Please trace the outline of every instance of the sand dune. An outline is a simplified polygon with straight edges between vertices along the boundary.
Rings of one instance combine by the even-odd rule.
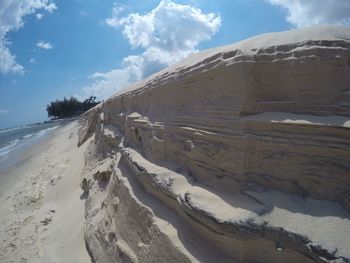
[[[231,45],[200,52],[121,91],[85,114],[80,121],[79,146],[88,147],[84,177],[89,186],[89,194],[86,202],[85,239],[92,257],[97,262],[348,262],[350,258],[350,197],[350,143],[349,131],[350,111],[350,29],[346,27],[323,26],[312,28],[262,35]]]

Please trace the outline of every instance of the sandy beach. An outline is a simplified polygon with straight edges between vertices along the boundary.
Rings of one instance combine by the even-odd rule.
[[[83,235],[84,209],[84,200],[80,200],[81,191],[79,184],[84,162],[84,146],[77,148],[77,132],[78,126],[77,122],[73,122],[56,130],[51,138],[33,147],[22,156],[20,162],[1,174],[0,181],[0,208],[1,212],[0,223],[0,262],[91,262],[85,247]]]
[[[1,132],[0,148],[4,154],[13,143],[23,153],[14,158],[15,150],[4,155],[3,160],[16,163],[4,172],[0,164],[0,262],[26,262],[167,263],[296,263],[350,263],[350,257],[350,95],[350,28],[338,26],[319,26],[261,35],[229,45],[196,53],[184,60],[129,86],[81,114],[78,121],[51,127],[36,126],[14,127]],[[27,142],[33,142],[32,147],[26,148]]]

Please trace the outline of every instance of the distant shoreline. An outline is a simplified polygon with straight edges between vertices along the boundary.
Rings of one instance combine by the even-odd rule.
[[[42,122],[44,123],[51,123],[61,121],[72,120],[72,121],[80,118],[81,114],[78,115],[70,117],[62,118],[53,118],[47,121]],[[37,124],[41,124],[43,123],[39,123]]]

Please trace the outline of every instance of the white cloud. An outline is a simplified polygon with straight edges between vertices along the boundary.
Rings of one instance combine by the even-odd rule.
[[[106,19],[106,22],[108,25],[117,27],[119,24],[119,17],[122,12],[126,10],[127,6],[122,4],[118,3],[115,2],[112,10],[112,16],[110,18]]]
[[[30,63],[35,64],[36,63],[36,59],[35,58],[31,58],[29,61]]]
[[[37,20],[41,20],[44,16],[44,14],[42,13],[38,13],[34,16],[36,16]]]
[[[41,41],[37,41],[39,42],[35,45],[38,47],[44,49],[48,49],[46,50],[51,49],[53,48],[53,45],[48,42]]]
[[[161,1],[157,8],[145,15],[141,15],[137,13],[133,13],[126,17],[119,20],[119,25],[123,27],[123,34],[129,41],[133,47],[142,47],[146,49],[151,47],[168,51],[187,50],[193,50],[202,41],[210,39],[213,34],[217,31],[221,24],[221,18],[213,13],[207,14],[203,14],[201,10],[187,5],[182,5],[169,1]]]
[[[348,0],[283,0],[267,0],[270,4],[280,6],[288,10],[287,21],[299,28],[313,25],[322,24],[329,24],[350,25],[350,1]]]
[[[102,78],[91,85],[84,88],[86,92],[99,97],[98,91],[109,96],[124,85],[137,81],[154,73],[169,65],[174,63],[186,57],[190,54],[198,51],[197,48],[200,43],[210,39],[217,32],[221,25],[221,17],[212,13],[206,14],[199,9],[188,5],[177,4],[169,0],[165,0],[160,2],[156,8],[145,14],[133,13],[121,18],[120,14],[125,10],[125,6],[115,5],[112,12],[112,16],[106,20],[106,24],[122,30],[123,35],[128,41],[132,48],[141,48],[144,50],[141,54],[125,57],[122,62],[122,68],[105,73],[98,73]],[[122,76],[123,81],[113,84],[109,78],[117,76]],[[101,91],[106,87],[107,92]]]
[[[9,113],[9,111],[4,109],[0,109],[0,114],[5,114]]]
[[[9,48],[10,42],[6,37],[7,33],[13,31],[17,30],[22,27],[24,23],[22,18],[27,15],[34,14],[38,10],[42,10],[46,11],[50,13],[57,9],[56,5],[48,0],[20,0],[22,1],[14,0],[1,0],[0,3],[0,73],[7,73],[11,72],[16,73],[20,73],[24,71],[23,67],[15,61],[15,56],[11,52]]]
[[[82,87],[86,94],[86,97],[91,96],[95,96],[101,99],[105,98],[111,95],[119,88],[124,86],[128,84],[128,75],[126,70],[120,69],[115,69],[105,73],[99,73],[97,72],[88,77],[94,81],[94,83],[88,86]]]

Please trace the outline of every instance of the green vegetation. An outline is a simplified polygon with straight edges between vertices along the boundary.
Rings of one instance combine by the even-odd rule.
[[[92,96],[82,102],[81,102],[77,99],[75,97],[71,96],[70,98],[66,98],[66,97],[62,100],[56,100],[52,102],[48,105],[47,106],[48,117],[55,118],[64,118],[76,116],[88,110],[98,104],[100,102],[96,102],[96,97]]]

